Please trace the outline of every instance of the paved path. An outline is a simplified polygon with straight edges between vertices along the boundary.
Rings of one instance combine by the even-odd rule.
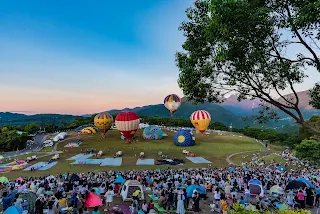
[[[233,156],[237,155],[242,154],[253,152],[269,151],[271,149],[268,149],[264,146],[266,145],[261,142],[262,141],[257,140],[255,141],[263,146],[263,149],[257,150],[245,151],[232,154],[226,157],[226,162],[227,160],[228,164],[232,165],[236,165],[240,166],[240,164],[237,164],[233,162],[230,160]]]
[[[237,155],[242,154],[253,152],[260,152],[264,150],[250,150],[252,151],[247,151],[235,153],[228,156],[227,155],[226,162],[227,160],[228,164],[241,166],[239,165],[241,164],[237,164],[233,162],[230,160],[233,156]]]

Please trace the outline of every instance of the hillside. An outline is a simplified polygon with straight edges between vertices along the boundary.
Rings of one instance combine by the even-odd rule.
[[[177,118],[189,119],[191,114],[195,111],[201,109],[208,111],[211,115],[213,121],[217,121],[229,125],[232,123],[234,127],[241,127],[245,124],[242,117],[238,116],[218,105],[213,103],[207,103],[199,104],[195,105],[187,101],[183,101],[178,111],[174,113],[174,117]],[[152,105],[135,108],[131,109],[113,110],[108,111],[112,114],[115,114],[121,112],[119,111],[128,110],[133,111],[142,116],[150,116],[167,117],[171,117],[168,111],[161,103],[156,105]]]
[[[53,123],[58,126],[65,122],[69,122],[72,121],[78,117],[70,115],[51,114],[47,114],[27,115],[14,113],[8,112],[0,112],[0,126],[5,125],[14,125],[18,126],[27,124],[32,122],[41,124],[48,123]]]
[[[178,118],[189,119],[192,112],[200,109],[207,110],[211,114],[213,122],[221,122],[228,126],[231,124],[235,127],[240,128],[240,127],[249,126],[262,128],[289,129],[294,126],[297,127],[292,118],[288,117],[285,113],[277,109],[276,110],[281,119],[277,122],[271,121],[266,124],[259,124],[252,118],[258,114],[260,101],[256,99],[252,100],[244,100],[240,102],[237,101],[237,96],[233,95],[225,99],[225,102],[218,104],[208,102],[195,105],[183,98],[181,107],[178,110],[173,117]],[[7,112],[3,113],[0,112],[0,125],[24,125],[28,123],[34,122],[42,124],[45,123],[53,123],[58,126],[65,122],[69,122],[77,118],[77,116],[68,115],[50,114],[26,115],[22,114],[10,113]],[[128,109],[130,108],[121,109],[107,110],[112,114],[116,114],[124,110],[129,110],[137,112],[141,116],[147,116],[170,117],[170,115],[166,108],[161,104],[156,104],[154,105],[150,105]],[[301,104],[301,110],[305,118],[308,119],[312,116],[316,115],[320,115],[320,111],[312,108],[308,103],[308,91],[304,91],[298,93]],[[289,94],[285,96],[287,97],[293,96]],[[81,115],[87,117],[91,115]],[[278,100],[282,103],[281,99]]]

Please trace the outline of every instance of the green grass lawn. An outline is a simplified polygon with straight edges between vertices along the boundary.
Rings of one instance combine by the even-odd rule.
[[[282,163],[282,164],[286,162],[287,161],[280,156],[275,154],[271,154],[267,156],[262,159],[267,163],[272,163],[270,162],[275,161],[277,163]]]
[[[142,139],[142,130],[137,131],[137,141],[129,145],[120,139],[120,133],[116,130],[110,130],[106,139],[102,138],[99,134],[83,136],[81,137],[82,143],[79,148],[65,148],[64,146],[69,142],[73,142],[74,140],[67,141],[59,144],[57,150],[64,151],[60,156],[59,163],[50,169],[45,171],[28,172],[24,171],[17,171],[6,173],[5,177],[14,178],[21,176],[39,176],[70,172],[104,171],[112,169],[121,170],[167,168],[169,165],[141,166],[137,166],[136,163],[140,152],[145,152],[148,158],[159,159],[158,152],[161,151],[170,158],[177,158],[185,160],[185,164],[182,166],[173,166],[173,168],[187,168],[206,167],[208,164],[195,164],[186,159],[182,153],[183,147],[178,147],[173,144],[173,138],[174,132],[164,131],[168,136],[161,140],[154,141]],[[185,148],[188,150],[212,162],[212,166],[219,167],[227,166],[226,157],[231,154],[243,151],[250,151],[262,149],[264,148],[252,138],[229,135],[218,135],[214,133],[207,136],[196,134],[196,146]],[[71,161],[65,160],[90,148],[93,148],[97,150],[103,150],[104,154],[101,158],[111,157],[119,150],[123,151],[123,161],[121,167],[101,167],[98,165],[74,165],[70,166]],[[38,161],[47,161],[52,157],[50,156],[42,158],[39,158]]]
[[[251,161],[254,154],[258,156],[259,158],[264,160],[266,164],[268,164],[272,162],[273,159],[276,163],[284,163],[286,162],[283,158],[278,155],[277,155],[273,153],[278,151],[276,150],[270,150],[268,151],[259,151],[249,152],[241,154],[238,154],[236,155],[231,158],[231,161],[236,164],[241,165],[242,162],[247,162],[247,163]]]

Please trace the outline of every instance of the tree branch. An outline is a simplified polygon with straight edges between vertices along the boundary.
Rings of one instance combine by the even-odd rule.
[[[307,43],[305,42],[300,34],[292,21],[291,21],[292,29],[294,33],[295,33],[302,45],[304,45],[309,51],[312,55],[317,66],[317,69],[320,73],[320,61],[317,55]],[[289,19],[289,20],[292,20],[292,16],[288,4],[286,4],[285,7],[287,11]]]

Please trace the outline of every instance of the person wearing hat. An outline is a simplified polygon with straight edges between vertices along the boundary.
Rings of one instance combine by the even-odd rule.
[[[177,201],[178,199],[177,205],[177,209],[176,213],[179,214],[185,214],[184,200],[185,200],[184,192],[183,191],[179,189],[178,192]]]

